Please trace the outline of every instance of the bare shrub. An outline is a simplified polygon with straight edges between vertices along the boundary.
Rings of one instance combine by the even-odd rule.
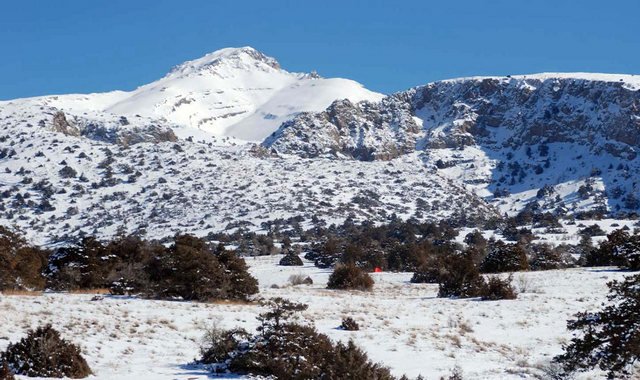
[[[345,317],[347,318],[343,318],[340,328],[347,331],[358,331],[360,328],[358,324],[354,319],[350,317]]]
[[[480,293],[482,300],[492,300],[517,299],[517,293],[514,288],[512,284],[512,276],[510,275],[509,277],[503,280],[497,276],[490,276],[486,282],[486,284],[483,288]]]
[[[295,274],[290,276],[288,280],[290,284],[294,286],[303,285],[309,285],[313,284],[313,280],[308,276],[307,276],[300,274]]]

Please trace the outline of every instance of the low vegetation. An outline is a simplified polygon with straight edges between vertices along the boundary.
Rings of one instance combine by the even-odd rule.
[[[16,232],[0,226],[0,291],[13,290],[40,290],[44,289],[46,282],[42,274],[47,264],[49,252],[30,245]]]
[[[217,330],[208,332],[206,342],[202,349],[201,363],[212,364],[215,371],[220,372],[229,371],[233,373],[297,380],[318,379],[366,379],[389,380],[395,379],[387,368],[379,364],[371,362],[366,353],[359,348],[351,341],[333,343],[327,336],[316,331],[314,327],[296,322],[297,313],[306,309],[307,305],[296,303],[280,298],[268,300],[264,305],[270,308],[258,316],[259,326],[256,334],[249,334],[242,330]]]
[[[137,295],[148,298],[206,301],[219,299],[246,300],[258,291],[257,281],[249,274],[244,259],[237,256],[235,252],[226,250],[222,244],[212,246],[202,239],[186,234],[175,235],[171,244],[167,247],[158,242],[144,240],[136,236],[122,236],[105,243],[91,237],[85,237],[70,245],[48,252],[29,246],[15,233],[0,227],[0,290],[41,290],[45,288],[60,291],[71,291],[108,288],[112,294]]]
[[[87,377],[92,373],[78,346],[61,338],[60,333],[50,325],[45,325],[34,330],[30,330],[25,338],[14,344],[10,344],[0,357],[2,362],[6,364],[5,370],[7,369],[14,374],[32,377],[65,377],[77,379]]]
[[[353,290],[370,291],[373,287],[374,281],[368,273],[352,264],[337,264],[330,276],[327,285],[328,289]]]
[[[359,325],[353,318],[349,317],[345,317],[342,321],[340,328],[347,331],[357,331],[360,329]]]
[[[614,281],[608,284],[610,291],[608,297],[609,304],[599,311],[593,312],[584,312],[577,314],[573,320],[568,321],[568,329],[578,333],[564,349],[564,353],[558,356],[554,360],[562,365],[567,376],[576,371],[583,371],[598,368],[606,372],[608,379],[633,378],[633,366],[640,358],[640,324],[638,319],[640,315],[640,275],[628,276],[624,281]]]
[[[280,260],[279,265],[286,266],[300,266],[304,265],[302,260],[297,254],[293,252],[289,252]]]

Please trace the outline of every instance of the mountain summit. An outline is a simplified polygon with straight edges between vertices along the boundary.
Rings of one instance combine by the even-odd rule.
[[[240,69],[250,70],[255,69],[267,71],[272,70],[281,71],[280,65],[275,58],[266,55],[249,46],[238,48],[226,48],[215,51],[195,60],[187,61],[174,67],[168,75],[182,75],[196,73],[200,71],[210,69],[215,70],[216,67],[225,65]]]
[[[129,92],[117,91],[101,94],[50,96],[17,100],[11,103],[21,111],[30,108],[35,112],[43,107],[50,107],[49,114],[61,111],[67,114],[67,118],[82,118],[78,124],[106,125],[125,116],[133,124],[154,124],[172,128],[178,136],[227,136],[248,141],[260,141],[273,132],[285,121],[302,112],[320,112],[337,99],[348,99],[354,101],[382,99],[382,95],[369,91],[358,83],[347,79],[325,79],[313,74],[288,72],[282,69],[276,60],[250,47],[222,49],[176,66],[163,78]]]

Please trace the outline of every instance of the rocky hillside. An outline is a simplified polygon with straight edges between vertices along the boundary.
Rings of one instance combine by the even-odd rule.
[[[637,151],[640,146],[640,78],[633,76],[597,74],[540,74],[530,76],[458,79],[433,83],[389,96],[377,103],[337,101],[320,113],[305,113],[284,124],[262,144],[278,152],[308,157],[328,156],[352,158],[365,161],[388,160],[413,151],[423,151],[429,158],[426,164],[435,166],[445,175],[474,190],[480,195],[498,202],[497,198],[511,198],[504,211],[516,211],[529,202],[541,200],[548,208],[567,207],[605,208],[611,211],[637,211],[640,188],[633,175],[638,169]],[[546,193],[537,198],[538,191],[546,185]]]
[[[252,231],[264,231],[263,222],[291,219],[304,228],[309,228],[311,221],[341,222],[350,215],[356,219],[386,222],[395,215],[403,219],[414,217],[423,220],[436,220],[456,215],[471,219],[497,215],[495,211],[481,199],[434,171],[425,172],[420,155],[407,155],[392,162],[356,162],[350,165],[327,159],[302,160],[297,157],[272,156],[255,145],[217,146],[207,143],[184,140],[155,143],[145,142],[129,146],[56,133],[35,125],[19,124],[3,124],[0,130],[0,225],[20,227],[34,243],[47,244],[85,234],[109,237],[119,232],[135,232],[154,238],[171,236],[179,230],[203,236],[211,232],[232,231],[242,228]]]
[[[314,74],[288,73],[273,59],[251,48],[221,50],[178,66],[160,80],[130,92],[117,91],[99,94],[49,96],[0,102],[0,224],[23,228],[33,242],[48,243],[87,233],[107,237],[119,231],[138,232],[153,237],[169,236],[179,230],[200,234],[242,228],[255,231],[264,230],[265,222],[289,220],[289,225],[342,222],[346,218],[384,222],[396,217],[424,220],[447,219],[470,223],[524,210],[549,211],[561,216],[581,213],[627,215],[640,210],[640,160],[636,157],[640,142],[640,79],[632,76],[593,74],[545,74],[515,77],[458,79],[433,83],[384,97],[346,79],[323,79]],[[260,146],[248,141],[265,139]]]

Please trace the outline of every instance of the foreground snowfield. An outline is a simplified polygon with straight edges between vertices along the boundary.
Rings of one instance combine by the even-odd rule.
[[[571,336],[565,329],[566,319],[576,312],[596,309],[605,299],[607,282],[629,274],[611,269],[589,268],[514,274],[514,282],[521,292],[517,300],[484,302],[473,299],[457,300],[436,298],[437,285],[409,283],[410,273],[374,273],[376,284],[372,293],[325,290],[329,271],[316,268],[307,262],[304,267],[277,267],[280,256],[247,258],[252,273],[259,279],[262,297],[280,296],[310,304],[303,317],[314,323],[320,331],[337,340],[352,339],[367,351],[373,360],[383,362],[397,375],[422,376],[436,380],[457,365],[462,369],[465,379],[504,379],[545,378],[542,368]],[[203,367],[189,365],[198,355],[199,342],[206,327],[216,322],[223,327],[239,326],[253,331],[256,326],[255,316],[261,311],[256,305],[154,301],[110,296],[95,300],[92,294],[46,294],[34,296],[0,296],[0,350],[24,335],[27,329],[51,322],[67,338],[81,345],[97,379],[204,379],[212,377]],[[361,331],[349,332],[337,329],[343,316],[352,316],[361,326]],[[293,273],[312,276],[314,285],[289,286],[288,279]],[[579,378],[603,378],[598,373],[590,373]]]

